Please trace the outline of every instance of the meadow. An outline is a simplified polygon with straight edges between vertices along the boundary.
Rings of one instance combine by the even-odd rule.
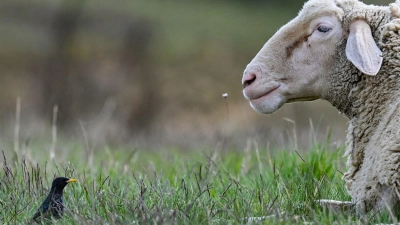
[[[53,153],[42,151],[49,147],[49,143],[32,143],[32,146],[20,146],[19,152],[3,150],[1,159],[2,169],[0,176],[0,216],[2,224],[26,224],[44,199],[54,177],[63,176],[75,178],[79,182],[70,184],[64,190],[66,208],[64,217],[55,224],[249,224],[365,224],[351,211],[332,211],[321,207],[314,201],[320,199],[350,200],[341,177],[344,170],[343,146],[333,150],[328,136],[326,143],[313,143],[313,147],[306,151],[298,151],[294,149],[259,149],[256,142],[249,140],[247,147],[241,151],[223,150],[220,145],[209,149],[162,149],[158,151],[106,146],[90,152],[85,144],[59,141]],[[390,217],[369,215],[368,220],[372,223],[390,221]]]
[[[142,0],[113,2],[86,0],[83,16],[99,23],[79,25],[74,38],[74,45],[67,45],[70,57],[81,65],[83,75],[97,68],[92,74],[107,74],[114,80],[119,71],[120,50],[124,47],[121,35],[127,28],[122,24],[140,19],[152,25],[153,36],[149,46],[149,66],[161,83],[154,91],[163,99],[163,108],[158,113],[155,121],[162,124],[173,138],[185,143],[175,146],[158,139],[151,146],[115,143],[95,135],[101,144],[93,143],[77,125],[77,120],[97,124],[92,115],[74,118],[72,133],[79,130],[72,139],[57,135],[56,129],[46,133],[32,126],[19,126],[19,119],[14,119],[15,98],[22,96],[21,123],[26,123],[36,104],[37,91],[46,90],[37,85],[37,78],[42,72],[37,68],[53,58],[45,53],[53,47],[47,19],[40,20],[40,15],[52,15],[58,1],[20,1],[22,6],[5,8],[0,25],[3,47],[0,53],[2,57],[1,107],[0,154],[0,225],[27,224],[46,196],[54,177],[63,176],[78,179],[77,183],[69,184],[64,191],[66,209],[63,218],[53,224],[325,224],[374,224],[394,221],[388,215],[367,215],[367,221],[361,221],[353,211],[333,211],[320,207],[315,201],[321,199],[350,200],[341,177],[345,170],[344,146],[333,142],[329,133],[322,141],[318,132],[310,133],[310,139],[309,148],[270,147],[264,143],[276,140],[287,127],[278,122],[291,118],[299,131],[304,131],[310,117],[314,122],[322,112],[326,116],[328,124],[340,124],[335,109],[331,115],[326,107],[312,107],[284,108],[274,117],[256,114],[243,99],[240,80],[242,71],[269,37],[282,25],[295,16],[301,5],[289,7],[277,4],[266,7],[238,1],[172,1]],[[229,116],[220,95],[226,91],[233,102],[229,107]],[[119,109],[131,104],[132,98],[148,98],[135,93],[133,88],[127,103],[115,106]],[[52,110],[47,110],[45,117],[39,109],[39,113],[50,127]],[[101,126],[108,128],[108,124],[99,123],[92,132],[98,135]],[[120,137],[123,126],[110,130]],[[33,14],[21,13],[20,9],[36,9]],[[124,90],[133,83],[127,82],[126,86],[115,86],[119,90]],[[40,138],[40,133],[53,134],[48,138]],[[102,115],[101,108],[92,113]],[[16,122],[15,134],[10,131]],[[241,111],[241,103],[247,111]],[[294,137],[282,140],[298,140]],[[240,143],[244,148],[235,148]],[[306,126],[298,125],[302,120]],[[29,92],[28,85],[35,92]],[[102,97],[100,103],[107,101]]]

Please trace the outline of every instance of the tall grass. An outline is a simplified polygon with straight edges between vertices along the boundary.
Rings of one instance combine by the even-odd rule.
[[[105,147],[94,152],[92,166],[88,165],[83,146],[66,143],[63,148],[64,154],[58,149],[53,160],[38,147],[31,148],[31,158],[18,157],[12,154],[3,153],[2,171],[0,175],[0,216],[2,224],[26,224],[44,199],[54,177],[59,175],[78,179],[79,183],[70,184],[65,188],[66,214],[57,224],[130,224],[137,223],[178,224],[241,224],[246,223],[283,224],[308,223],[321,224],[356,224],[361,222],[352,212],[332,212],[317,205],[314,200],[323,199],[350,200],[344,187],[344,183],[341,179],[343,167],[343,148],[331,150],[328,143],[317,144],[309,151],[303,152],[287,149],[270,151],[259,149],[252,145],[243,152],[236,152],[196,149],[184,151],[176,149],[165,149],[156,152],[130,149]],[[371,215],[371,221],[389,221],[389,219]]]

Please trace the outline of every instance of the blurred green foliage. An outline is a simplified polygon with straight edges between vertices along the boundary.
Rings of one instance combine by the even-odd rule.
[[[326,106],[316,107],[291,105],[279,111],[275,120],[258,116],[248,105],[242,95],[241,74],[245,67],[274,32],[296,15],[305,1],[275,0],[218,0],[168,0],[121,0],[117,1],[94,0],[70,1],[66,0],[44,1],[39,0],[29,1],[18,0],[0,2],[0,74],[0,118],[6,123],[13,122],[16,98],[21,97],[22,122],[35,117],[35,123],[43,123],[47,126],[52,123],[54,105],[58,105],[58,125],[67,132],[82,126],[100,140],[107,139],[125,140],[145,131],[147,136],[155,130],[162,133],[173,130],[175,134],[161,135],[172,141],[190,133],[195,138],[217,140],[221,135],[222,127],[227,126],[225,117],[229,116],[229,131],[244,139],[238,140],[243,144],[248,137],[267,137],[266,142],[277,139],[286,128],[277,122],[287,117],[295,121],[299,130],[309,126],[309,119],[319,120],[322,112],[330,118],[340,118],[334,109]],[[226,112],[226,103],[221,97],[221,93],[228,93],[229,113]],[[30,130],[38,129],[23,129],[23,137],[28,138]],[[378,1],[383,5],[390,1]]]

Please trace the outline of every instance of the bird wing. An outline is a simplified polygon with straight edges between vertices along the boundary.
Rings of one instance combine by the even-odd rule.
[[[50,212],[49,211],[45,211],[43,212],[39,210],[34,214],[34,215],[31,220],[35,221],[36,223],[40,223],[43,219],[50,218],[51,218]]]
[[[50,216],[51,215],[47,215],[50,213],[48,209],[49,209],[50,203],[52,200],[52,195],[48,195],[37,211],[32,218],[34,221],[39,223],[42,219],[42,218],[46,218]]]

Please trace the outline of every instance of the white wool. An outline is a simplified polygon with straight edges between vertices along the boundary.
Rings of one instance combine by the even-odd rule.
[[[400,17],[400,1],[398,0],[395,1],[397,2],[393,3],[392,3],[389,5],[390,9],[391,12],[393,16],[398,17]]]

